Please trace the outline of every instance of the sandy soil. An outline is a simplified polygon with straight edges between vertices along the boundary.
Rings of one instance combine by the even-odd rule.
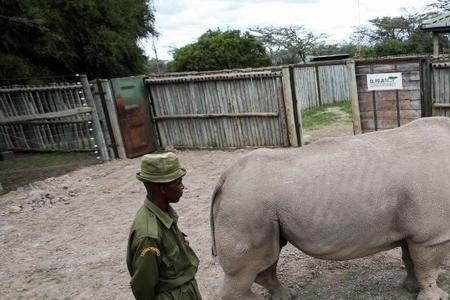
[[[142,184],[134,178],[139,166],[139,159],[115,161],[78,170],[63,176],[47,179],[0,197],[0,299],[133,299],[128,285],[129,277],[126,269],[125,256],[128,231],[135,213],[142,203],[145,194]],[[343,262],[332,262],[313,259],[289,245],[283,249],[279,265],[279,275],[286,286],[293,288],[298,294],[298,299],[414,299],[415,295],[408,293],[399,287],[405,274],[398,249],[367,258]],[[204,300],[217,299],[216,293],[220,287],[222,276],[220,267],[210,254],[209,206],[211,193],[221,172],[234,161],[248,151],[241,150],[232,152],[214,151],[182,151],[177,153],[188,172],[184,181],[186,188],[184,196],[175,207],[180,216],[179,226],[189,237],[192,246],[202,260],[197,277]],[[450,279],[447,272],[440,280],[441,287],[448,291]],[[253,290],[269,299],[265,290],[256,285]],[[446,264],[443,269],[448,271],[450,267]]]

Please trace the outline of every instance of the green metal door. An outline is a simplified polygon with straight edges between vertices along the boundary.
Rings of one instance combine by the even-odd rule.
[[[144,86],[143,76],[132,76],[134,77],[119,78],[111,79],[117,110],[118,117],[124,141],[127,157],[131,158],[155,151],[156,148],[155,143],[156,139],[154,135],[153,124],[150,113],[149,106],[149,100],[148,95]]]

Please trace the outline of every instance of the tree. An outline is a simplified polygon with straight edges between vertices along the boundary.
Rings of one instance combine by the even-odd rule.
[[[142,72],[146,61],[143,51],[138,45],[138,41],[156,33],[153,26],[154,22],[154,14],[150,7],[150,0],[82,0],[74,1],[52,0],[3,0],[0,9],[0,33],[2,37],[0,44],[0,78],[7,78],[64,74],[87,73],[90,78],[124,76]]]
[[[320,41],[327,36],[323,34],[316,35],[302,26],[295,26],[293,25],[288,27],[272,27],[274,26],[262,27],[258,26],[250,29],[251,31],[256,33],[258,38],[261,40],[268,49],[273,63],[278,64],[306,62],[306,58]]]
[[[342,43],[335,44],[321,43],[314,47],[312,51],[312,55],[317,56],[327,55],[340,54],[348,54],[352,57],[361,57],[366,58],[374,56],[374,51],[372,47],[362,45],[358,45],[354,43],[350,42],[340,42]]]
[[[419,26],[426,18],[427,14],[421,13],[408,13],[403,16],[397,17],[381,17],[370,20],[371,27],[358,27],[355,31],[352,37],[352,41],[361,47],[366,48],[366,51],[362,56],[369,54],[375,56],[388,56],[397,55],[420,54],[431,53],[432,49],[431,34],[420,30]],[[371,48],[373,50],[368,52],[367,48]]]
[[[270,60],[261,42],[248,32],[242,33],[238,30],[229,30],[223,31],[219,30],[209,30],[200,37],[197,42],[185,46],[174,50],[173,55],[173,60],[169,67],[173,71],[196,71],[215,70],[236,68],[261,67],[270,65]]]
[[[159,60],[155,58],[150,58],[152,59],[148,60],[145,66],[145,74],[157,74],[164,73],[168,71],[168,62],[164,60]]]
[[[435,11],[442,13],[449,13],[450,11],[450,2],[447,0],[438,0],[434,3],[432,3],[426,6],[429,8],[430,8]]]

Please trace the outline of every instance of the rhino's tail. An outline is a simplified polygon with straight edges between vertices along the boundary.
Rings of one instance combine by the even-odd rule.
[[[214,210],[216,199],[220,193],[223,185],[225,181],[225,174],[222,174],[213,192],[211,200],[210,215],[210,223],[212,242],[212,254],[213,256],[217,256],[217,251],[216,246],[215,235],[214,214]]]

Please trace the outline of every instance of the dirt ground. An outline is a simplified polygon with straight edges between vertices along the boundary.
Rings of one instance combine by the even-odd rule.
[[[10,160],[0,161],[0,181],[5,192],[15,190],[19,187],[24,186],[32,182],[39,180],[43,180],[49,177],[53,177],[62,175],[80,168],[94,164],[99,163],[99,160],[96,159],[96,155],[88,153],[14,153],[14,159]]]
[[[128,285],[129,279],[125,262],[125,255],[128,231],[136,211],[142,204],[145,194],[142,184],[135,179],[135,173],[139,168],[140,159],[114,161],[77,170],[62,176],[49,178],[0,197],[0,299],[133,299]],[[313,259],[289,245],[283,249],[278,268],[282,283],[298,292],[298,299],[415,299],[415,295],[408,293],[400,288],[405,272],[398,249],[366,258],[343,262],[335,262]],[[210,195],[221,172],[234,161],[249,151],[247,150],[229,151],[180,151],[176,153],[188,171],[184,181],[186,188],[183,198],[174,206],[180,216],[179,226],[189,237],[191,244],[201,261],[197,277],[200,289],[204,299],[217,299],[216,293],[221,285],[222,272],[217,262],[211,257],[209,219]],[[446,292],[450,290],[449,264],[442,268],[447,272],[440,277],[440,285]],[[254,291],[269,298],[265,290],[255,284]]]

